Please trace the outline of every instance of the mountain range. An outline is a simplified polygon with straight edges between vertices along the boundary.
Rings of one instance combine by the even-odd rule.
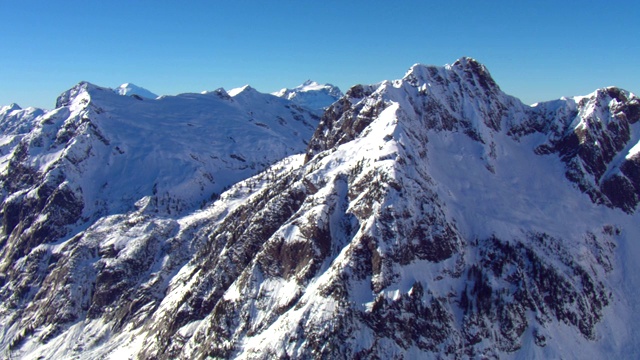
[[[59,96],[55,110],[24,109],[14,105],[0,108],[1,219],[0,246],[0,354],[6,358],[151,359],[238,358],[254,359],[325,358],[496,358],[500,359],[638,357],[640,239],[640,101],[634,93],[614,87],[599,89],[590,94],[530,105],[502,92],[484,65],[469,57],[444,66],[413,65],[401,79],[351,87],[346,93],[311,82],[273,94],[262,94],[248,86],[239,89],[156,97],[81,83]]]

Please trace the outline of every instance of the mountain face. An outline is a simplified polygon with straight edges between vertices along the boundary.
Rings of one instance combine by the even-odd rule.
[[[299,105],[313,109],[320,109],[324,110],[336,101],[343,96],[343,94],[338,87],[328,84],[322,85],[310,80],[307,80],[302,84],[292,89],[284,88],[277,92],[273,93],[273,95],[290,100]]]
[[[640,254],[639,199],[640,99],[619,88],[600,89],[591,94],[528,106],[502,92],[483,65],[467,57],[443,67],[414,65],[401,80],[355,86],[326,110],[302,154],[285,157],[287,149],[276,153],[281,160],[253,177],[229,177],[225,184],[236,184],[196,209],[193,205],[218,188],[196,182],[210,154],[229,154],[225,161],[268,165],[259,159],[293,136],[292,124],[308,130],[313,118],[302,107],[246,87],[230,95],[223,91],[150,100],[115,96],[89,84],[81,84],[60,97],[57,109],[42,116],[35,128],[17,143],[3,172],[3,221],[0,348],[6,357],[187,359],[206,358],[597,358],[638,354],[639,286],[637,258]],[[214,151],[225,136],[240,137],[245,131],[268,129],[275,138],[267,149],[255,146],[265,133],[249,135],[241,142],[252,146]],[[201,108],[213,100],[220,118]],[[103,178],[118,185],[92,189]],[[90,150],[70,145],[92,140]],[[175,102],[194,101],[173,112]],[[215,128],[215,120],[224,118],[227,126]],[[128,165],[116,165],[119,153]]]

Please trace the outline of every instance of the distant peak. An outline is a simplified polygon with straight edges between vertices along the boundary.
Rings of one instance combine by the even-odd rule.
[[[226,92],[232,97],[238,96],[240,94],[262,94],[261,92],[255,89],[249,85],[245,85],[238,88],[232,89]]]
[[[82,89],[87,90],[93,90],[101,87],[87,81],[80,81],[74,88]]]
[[[325,89],[330,91],[337,88],[331,84],[319,84],[318,82],[311,80],[306,80],[305,82],[298,86],[293,89],[293,91],[299,92],[314,91],[318,91],[323,90]]]
[[[256,90],[249,85],[248,84],[241,87],[232,89],[228,91],[227,92],[228,95],[232,97],[234,97],[241,93],[248,92],[257,92]]]
[[[284,88],[279,91],[272,93],[272,95],[290,100],[298,104],[314,110],[320,110],[324,109],[344,95],[339,88],[331,84],[320,84],[315,81],[308,79],[298,86],[292,89]]]
[[[17,110],[22,110],[22,109],[19,105],[15,103],[11,103],[11,104],[6,106],[2,106],[1,110],[4,112],[16,111]]]
[[[284,88],[271,94],[280,97],[290,97],[298,93],[312,91],[325,91],[333,95],[340,97],[342,96],[340,89],[333,85],[328,83],[324,84],[321,84],[315,81],[308,79],[301,84],[293,88]]]
[[[318,84],[318,83],[312,80],[309,79],[307,80],[301,85],[302,87],[311,86],[317,86]]]
[[[158,95],[146,89],[131,83],[125,83],[114,89],[117,94],[125,96],[131,96],[136,95],[144,98],[153,99],[157,99]]]

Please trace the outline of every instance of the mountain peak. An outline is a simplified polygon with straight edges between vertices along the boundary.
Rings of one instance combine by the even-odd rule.
[[[144,88],[131,83],[125,83],[114,89],[117,94],[125,96],[131,96],[136,95],[144,98],[153,99],[157,98],[159,96],[154,93]]]
[[[468,57],[462,57],[450,65],[448,64],[442,67],[431,65],[425,65],[418,63],[413,65],[407,72],[403,80],[407,81],[415,86],[421,84],[438,83],[442,83],[446,82],[448,77],[442,71],[452,72],[458,75],[452,81],[460,82],[461,79],[474,86],[482,87],[483,91],[495,92],[499,92],[499,87],[491,76],[487,68],[475,59]]]
[[[86,81],[81,81],[70,89],[64,92],[57,98],[56,103],[56,108],[58,108],[70,105],[72,101],[82,94],[87,94],[97,89],[101,90],[105,89],[93,84]]]
[[[318,84],[318,83],[312,80],[309,79],[307,80],[301,85],[302,87],[313,86],[317,86]]]
[[[452,66],[466,67],[475,68],[484,67],[484,65],[479,62],[475,59],[470,57],[462,57],[457,60],[456,60]]]
[[[32,130],[37,121],[37,117],[45,112],[41,109],[30,107],[23,109],[16,103],[13,103],[9,105],[0,107],[0,133],[3,135],[8,135],[25,134]]]
[[[11,103],[10,105],[4,106],[3,106],[0,108],[0,112],[6,113],[17,110],[22,110],[22,109],[19,105],[15,103]]]
[[[256,90],[249,85],[248,84],[241,87],[235,88],[228,91],[227,92],[228,95],[232,97],[234,97],[241,93],[246,92],[257,92]]]
[[[472,58],[468,57],[464,57],[457,60],[450,68],[462,70],[467,74],[466,79],[472,79],[485,90],[498,91],[499,87],[493,79],[485,65]]]
[[[322,110],[326,108],[341,97],[343,96],[343,94],[338,87],[331,84],[321,84],[309,79],[292,89],[284,88],[277,92],[272,93],[272,95],[290,100],[300,105],[316,110]]]

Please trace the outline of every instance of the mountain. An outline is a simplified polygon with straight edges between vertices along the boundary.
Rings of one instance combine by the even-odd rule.
[[[32,130],[35,124],[35,120],[44,113],[45,110],[31,107],[23,110],[19,105],[15,104],[10,104],[12,105],[0,107],[0,133],[4,135],[16,135],[25,134]]]
[[[333,103],[343,96],[343,94],[338,87],[328,84],[322,85],[310,80],[307,80],[302,84],[292,89],[284,88],[277,92],[273,93],[273,95],[291,100],[297,104],[306,107],[314,109],[325,109]]]
[[[3,158],[0,179],[2,190],[0,253],[1,317],[9,316],[12,327],[27,321],[65,323],[87,317],[87,312],[74,296],[83,294],[46,279],[55,272],[54,258],[75,247],[94,224],[124,220],[128,214],[137,213],[140,219],[152,218],[174,224],[178,216],[198,209],[233,184],[256,173],[288,155],[303,152],[318,122],[317,115],[286,100],[259,93],[244,93],[232,98],[222,89],[208,94],[185,94],[152,100],[118,95],[112,90],[83,82],[62,94],[57,101],[56,109],[41,114],[34,119],[22,114],[15,106],[10,112],[3,108],[3,123],[22,115],[21,127],[33,129],[17,138],[8,131],[3,136]],[[34,319],[29,314],[35,303],[43,304],[37,292],[55,288],[55,300],[48,298],[43,310],[52,311],[51,316]],[[46,254],[51,268],[27,269],[38,254]],[[3,351],[15,340],[13,330],[3,326],[1,342]],[[113,249],[114,253],[133,242],[117,240]],[[103,263],[96,258],[85,264],[93,269]],[[84,279],[81,273],[69,274],[74,279]],[[91,290],[96,300],[100,291]]]
[[[60,96],[57,101],[57,108],[36,118],[38,124],[16,144],[8,159],[0,181],[5,191],[2,204],[3,226],[3,244],[8,241],[12,245],[3,247],[2,270],[40,244],[70,236],[103,216],[124,212],[140,207],[157,214],[172,215],[197,208],[236,182],[256,173],[283,157],[303,151],[317,121],[315,115],[284,100],[265,94],[242,94],[233,99],[222,90],[208,94],[186,94],[154,100],[119,96],[110,90],[87,83],[81,83]]]
[[[36,226],[74,211],[80,192],[66,193],[73,182],[69,175],[48,199],[42,170],[23,171],[5,186],[5,204],[16,204],[19,196],[56,207],[56,211],[23,210],[3,212],[3,252],[0,348],[6,357],[187,359],[196,358],[570,358],[636,357],[640,352],[637,342],[640,292],[638,185],[640,100],[632,93],[616,88],[600,89],[591,94],[528,106],[502,92],[483,65],[468,57],[442,67],[413,65],[402,79],[353,87],[325,111],[303,154],[288,156],[256,175],[236,183],[200,209],[155,212],[154,197],[142,197],[137,206],[101,215],[70,235],[43,239]],[[124,98],[128,105],[94,100],[100,90],[82,91],[83,84],[60,97],[58,112],[82,109],[86,92],[100,107],[106,123],[133,104],[161,102]],[[35,157],[42,149],[16,150],[9,164],[24,170],[31,164],[45,164],[52,156]],[[230,95],[220,92],[220,101],[253,102],[261,95],[249,87]],[[13,220],[40,211],[34,221]],[[176,187],[156,176],[166,192]],[[284,102],[288,100],[266,95],[264,102]],[[129,158],[147,153],[127,148]],[[141,120],[150,108],[138,108]]]
[[[146,89],[135,85],[130,83],[126,83],[113,90],[118,94],[124,96],[135,96],[133,95],[139,96],[143,98],[150,99],[154,99],[159,96]]]

